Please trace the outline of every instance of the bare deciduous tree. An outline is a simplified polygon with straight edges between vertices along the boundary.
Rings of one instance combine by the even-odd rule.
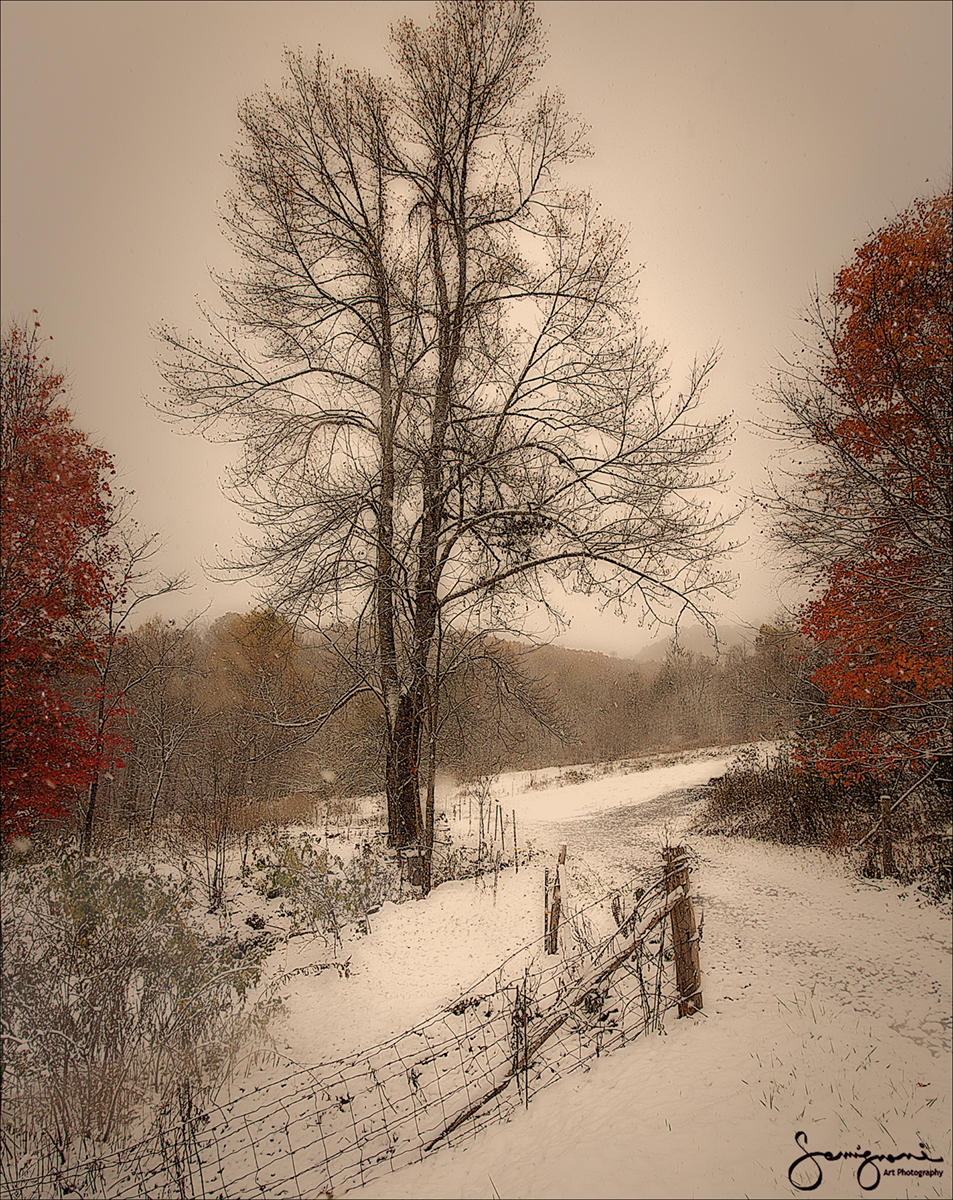
[[[157,534],[142,534],[131,517],[127,507],[120,505],[116,513],[114,527],[97,544],[96,553],[106,564],[113,583],[100,620],[99,638],[102,649],[93,664],[95,685],[90,696],[90,723],[95,739],[97,762],[102,760],[112,726],[136,692],[156,673],[169,668],[162,659],[129,671],[130,659],[121,653],[124,634],[134,616],[150,601],[189,587],[185,576],[160,576],[152,568],[152,561],[160,548]],[[83,853],[89,853],[103,770],[96,768],[85,791],[81,844]]]
[[[131,709],[124,718],[124,735],[130,746],[114,790],[126,816],[143,820],[151,835],[162,806],[169,806],[169,797],[174,794],[182,757],[200,738],[207,718],[194,685],[201,669],[196,659],[195,625],[198,618],[194,616],[181,624],[155,617],[127,636],[121,648],[121,670],[130,681]]]
[[[204,343],[163,328],[170,410],[209,433],[245,444],[235,489],[261,533],[241,567],[271,580],[270,603],[315,623],[356,620],[366,654],[359,687],[378,696],[386,719],[386,774],[390,839],[400,847],[420,838],[418,767],[433,688],[441,627],[514,629],[528,604],[549,605],[552,583],[656,614],[703,610],[725,581],[713,566],[721,523],[704,501],[724,428],[697,422],[694,411],[715,359],[696,365],[686,392],[669,401],[662,349],[646,338],[634,313],[634,285],[622,233],[601,217],[590,195],[561,186],[557,172],[585,152],[582,131],[555,95],[532,90],[543,56],[541,26],[529,3],[442,3],[429,27],[402,20],[392,31],[395,79],[384,81],[333,66],[324,56],[289,55],[284,87],[247,102],[240,111],[245,142],[232,160],[237,180],[226,223],[245,267],[220,280],[221,313],[206,313],[212,336]]]

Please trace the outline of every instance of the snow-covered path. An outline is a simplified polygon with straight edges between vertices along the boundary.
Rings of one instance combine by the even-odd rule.
[[[950,1034],[950,930],[947,916],[894,887],[859,881],[821,853],[747,841],[687,836],[698,857],[693,880],[706,912],[701,954],[705,1011],[692,1019],[668,1021],[665,1035],[645,1038],[541,1094],[511,1122],[486,1130],[464,1149],[444,1149],[353,1194],[374,1197],[765,1197],[801,1195],[788,1176],[800,1129],[811,1151],[927,1154],[944,1162],[903,1160],[892,1169],[942,1171],[942,1176],[884,1175],[872,1193],[879,1197],[949,1196],[951,1179]],[[636,869],[657,870],[659,845],[684,836],[700,802],[687,788],[721,772],[723,761],[711,758],[683,766],[674,780],[650,771],[519,794],[513,782],[502,781],[501,803],[518,808],[522,832],[542,851],[516,875],[507,871],[495,892],[486,879],[444,885],[422,903],[384,906],[369,937],[351,945],[351,979],[297,977],[285,1025],[289,1057],[311,1063],[406,1027],[444,1005],[519,944],[539,935],[542,868],[563,841],[587,888],[619,883]],[[855,1161],[824,1163],[816,1196],[858,1196],[873,1182],[875,1167],[868,1163],[858,1184]],[[794,1183],[813,1183],[808,1162],[794,1176]]]

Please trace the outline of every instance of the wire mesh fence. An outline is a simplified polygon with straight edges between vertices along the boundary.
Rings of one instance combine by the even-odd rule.
[[[187,1087],[180,1090],[175,1107],[159,1112],[147,1136],[108,1153],[88,1145],[45,1150],[5,1129],[0,1156],[0,1198],[14,1200],[73,1196],[123,1198],[154,1197],[302,1198],[336,1195],[419,1159],[442,1145],[460,1145],[490,1124],[505,1119],[543,1088],[659,1025],[665,1012],[677,1003],[667,915],[683,893],[636,879],[563,917],[561,953],[547,953],[547,936],[522,947],[447,1007],[415,1027],[356,1055],[304,1069],[246,1091],[240,1087],[214,1104],[199,1105]],[[599,935],[595,927],[609,911],[611,928]]]

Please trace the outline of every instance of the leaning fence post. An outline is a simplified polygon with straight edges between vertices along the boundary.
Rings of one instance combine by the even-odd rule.
[[[519,852],[517,838],[517,830],[516,813],[515,808],[512,811],[513,833],[514,858],[515,868],[515,873],[518,874],[519,868]]]
[[[671,922],[675,959],[679,1017],[691,1015],[703,1008],[700,981],[697,928],[689,888],[689,868],[685,847],[665,847],[662,852],[664,860],[664,880],[667,893],[671,893],[682,887],[683,899],[677,902],[671,912]]]

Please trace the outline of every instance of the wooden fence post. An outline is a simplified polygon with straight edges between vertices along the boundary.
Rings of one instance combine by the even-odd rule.
[[[527,1036],[522,1057],[510,1067],[503,1079],[460,1113],[423,1147],[424,1152],[428,1152],[503,1091],[521,1070],[524,1074],[524,1086],[528,1088],[528,1066],[539,1051],[571,1018],[574,1010],[585,1004],[602,982],[608,978],[640,948],[650,932],[665,921],[674,907],[680,902],[683,892],[678,888],[678,899],[670,896],[663,908],[647,917],[631,931],[631,939],[617,955],[598,969],[597,973],[578,985],[574,996],[557,1007],[563,1011],[530,1043]],[[524,997],[528,992],[528,976],[524,972]]]
[[[558,927],[561,904],[559,870],[557,865],[552,890],[552,895],[549,914],[549,921],[547,945],[547,953],[556,954],[558,950]]]
[[[515,869],[515,873],[518,874],[519,868],[519,852],[517,838],[517,826],[515,809],[512,810],[513,834],[514,857]]]
[[[555,955],[558,951],[558,929],[561,907],[561,892],[559,867],[565,864],[567,847],[564,843],[561,847],[554,879],[547,931],[548,935],[547,944],[547,952]]]
[[[523,1076],[525,1106],[528,1107],[529,1101],[529,1057],[528,1019],[529,973],[528,967],[524,967],[523,1004],[522,1016],[523,1020]]]
[[[679,1017],[689,1016],[703,1008],[700,981],[697,928],[689,888],[689,869],[685,848],[681,846],[663,848],[665,888],[668,894],[683,887],[684,897],[671,910],[671,922],[675,960]]]

